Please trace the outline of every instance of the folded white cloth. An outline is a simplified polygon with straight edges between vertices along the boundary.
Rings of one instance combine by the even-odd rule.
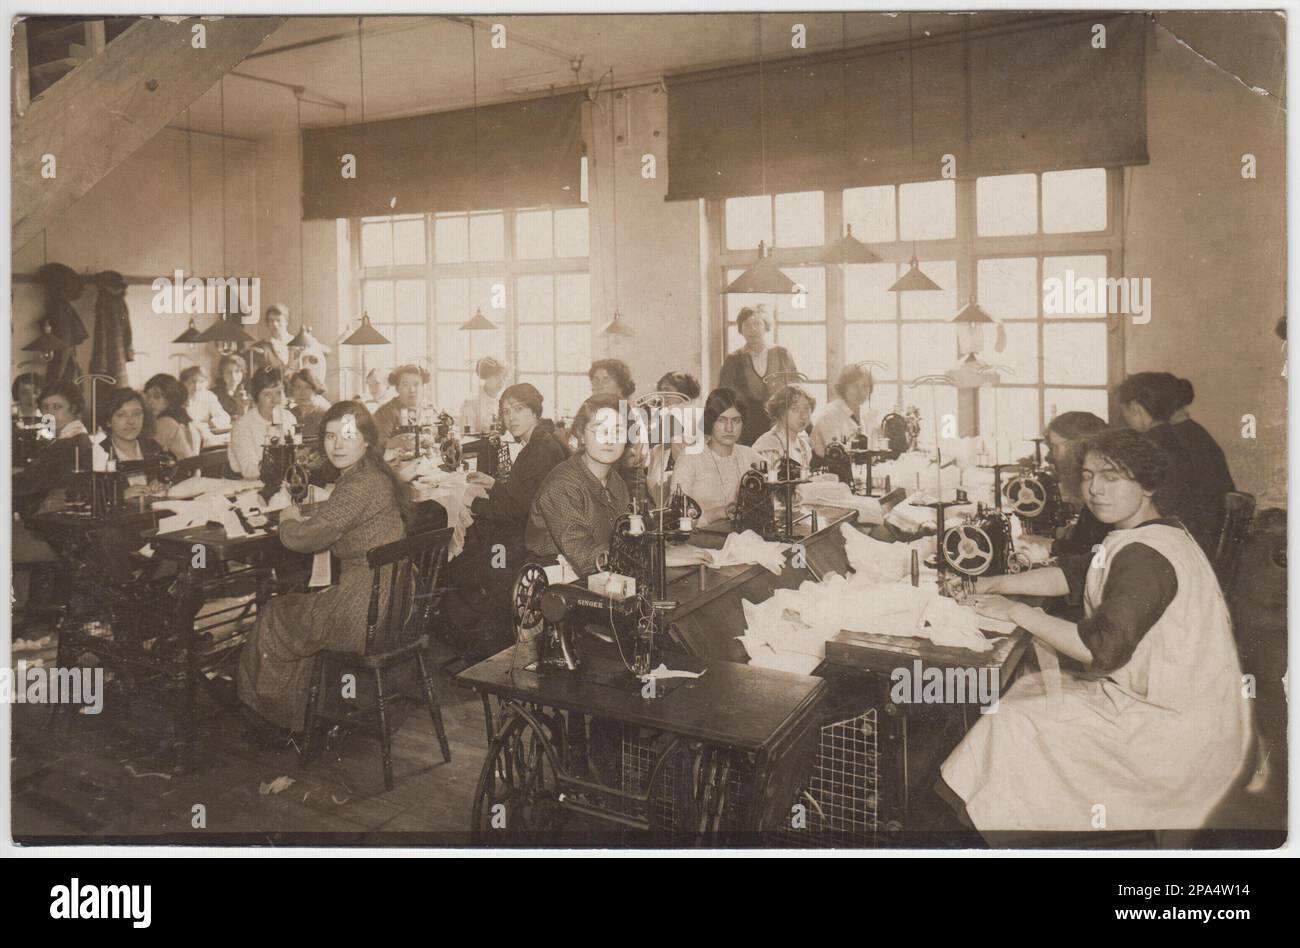
[[[760,535],[750,529],[742,532],[729,534],[722,549],[709,551],[712,568],[735,565],[760,564],[775,575],[780,575],[785,565],[785,552],[790,545],[772,541],[764,541]]]
[[[255,480],[237,480],[222,478],[214,478],[197,475],[172,485],[167,492],[167,498],[172,499],[186,500],[208,495],[232,496],[260,486],[260,482]]]
[[[865,525],[876,525],[882,523],[884,518],[879,499],[854,495],[849,485],[836,479],[828,481],[817,481],[802,485],[797,493],[800,504],[818,504],[855,510],[858,515],[858,522]]]

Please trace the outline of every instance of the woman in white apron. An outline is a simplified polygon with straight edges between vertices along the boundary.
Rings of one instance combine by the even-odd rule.
[[[1002,699],[996,711],[983,715],[942,766],[943,781],[961,800],[973,825],[983,833],[1200,828],[1237,778],[1250,746],[1250,711],[1225,603],[1209,560],[1179,522],[1163,519],[1151,499],[1169,463],[1162,451],[1143,436],[1127,430],[1105,432],[1088,442],[1083,469],[1083,495],[1096,517],[1113,528],[1094,554],[1060,557],[1060,566],[977,580],[977,592],[1082,597],[1086,617],[1076,624],[996,595],[981,595],[976,608],[984,615],[1013,620],[1034,636],[1046,670],[1021,678]],[[1075,674],[1051,668],[1051,650],[1084,663],[1084,672]]]

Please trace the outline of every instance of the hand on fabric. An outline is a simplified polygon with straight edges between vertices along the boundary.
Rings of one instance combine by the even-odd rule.
[[[683,544],[681,545],[669,545],[666,550],[665,557],[665,565],[672,567],[680,567],[712,563],[711,551]]]
[[[1035,564],[1047,561],[1051,557],[1052,538],[1027,534],[1022,534],[1016,541],[1016,547],[1028,557],[1031,563]]]
[[[974,608],[978,615],[1005,621],[1015,621],[1010,612],[1020,604],[1006,597],[999,595],[982,594],[975,597]]]
[[[490,490],[495,485],[495,478],[484,473],[475,471],[469,473],[466,479],[469,484],[480,485]]]
[[[280,511],[280,523],[300,521],[304,519],[302,512],[296,505],[291,505]]]

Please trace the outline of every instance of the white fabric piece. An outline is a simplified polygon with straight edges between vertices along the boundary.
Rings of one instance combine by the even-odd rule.
[[[311,575],[308,582],[308,588],[316,588],[329,586],[332,579],[332,570],[329,550],[325,550],[316,553],[313,558]]]
[[[420,502],[431,500],[437,501],[447,511],[447,524],[453,528],[453,536],[449,551],[449,560],[459,554],[463,549],[466,532],[474,521],[470,507],[475,499],[488,497],[487,489],[481,485],[468,483],[464,472],[443,472],[427,459],[422,458],[420,472],[411,484],[412,502]]]
[[[185,500],[207,495],[220,495],[231,496],[260,486],[260,482],[253,480],[237,480],[207,477],[197,475],[172,485],[167,492],[167,498]]]
[[[750,529],[739,533],[729,534],[722,549],[709,551],[713,568],[736,565],[760,564],[775,575],[780,575],[785,565],[785,552],[790,545],[772,541],[764,541],[760,535]]]
[[[685,678],[692,679],[701,677],[702,672],[693,672],[685,670],[673,670],[668,668],[662,661],[659,666],[647,674],[639,676],[641,681],[652,680],[664,680],[676,678]]]
[[[877,525],[883,522],[884,516],[879,499],[854,495],[850,486],[833,477],[829,480],[817,480],[799,487],[797,496],[800,504],[813,504],[830,506],[854,510],[858,515],[858,522],[864,525]]]

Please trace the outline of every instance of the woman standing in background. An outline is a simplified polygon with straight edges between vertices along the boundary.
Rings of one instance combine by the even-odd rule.
[[[739,399],[744,422],[740,443],[751,446],[768,429],[770,422],[765,410],[768,398],[782,388],[788,380],[778,378],[769,383],[764,381],[767,376],[798,372],[792,356],[784,347],[768,345],[767,335],[772,326],[762,305],[756,308],[744,307],[737,316],[736,327],[746,341],[745,345],[727,357],[720,370],[719,387],[730,388]]]

